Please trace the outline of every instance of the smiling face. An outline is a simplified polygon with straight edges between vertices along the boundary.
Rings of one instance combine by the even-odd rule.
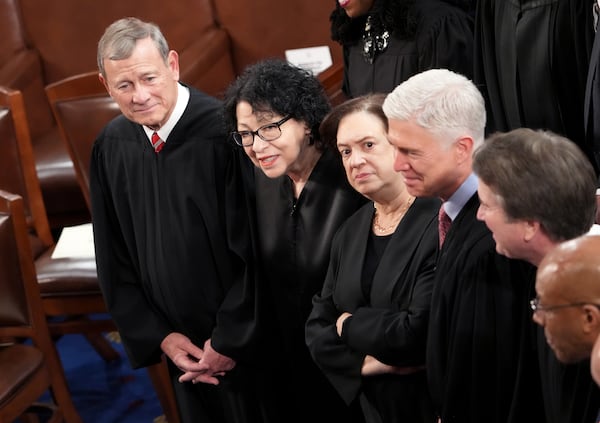
[[[491,188],[479,179],[478,192],[480,203],[477,214],[478,220],[484,221],[486,225],[491,232],[496,243],[496,251],[501,254],[511,258],[529,259],[529,247],[527,241],[527,232],[528,227],[527,222],[519,220],[510,220],[502,207],[500,200]]]
[[[440,141],[431,132],[412,121],[406,121],[394,119],[389,119],[388,139],[396,148],[396,156],[394,164],[394,169],[402,174],[407,190],[411,195],[419,197],[439,197],[446,200],[456,191],[465,178],[464,171],[459,164],[464,160],[460,157],[470,153],[459,146],[456,141],[450,144]],[[462,148],[462,152],[457,151]]]
[[[370,10],[373,5],[374,0],[338,0],[338,4],[344,9],[349,18],[354,18],[364,15]]]
[[[337,147],[341,155],[348,180],[354,189],[372,200],[378,201],[373,196],[380,192],[385,192],[387,188],[402,185],[402,176],[393,170],[394,156],[394,148],[388,141],[385,127],[379,118],[367,112],[362,111],[349,114],[340,120],[337,132]]]
[[[174,51],[169,52],[167,63],[165,63],[153,41],[149,37],[138,41],[130,57],[122,60],[112,60],[105,58],[104,63],[106,78],[99,76],[112,98],[116,101],[122,113],[130,120],[149,127],[158,128],[167,121],[175,106],[177,95],[177,84],[179,76],[178,54]]]
[[[289,119],[280,126],[281,136],[273,141],[264,141],[257,134],[252,145],[244,147],[244,151],[256,166],[260,168],[268,177],[273,178],[300,171],[304,163],[305,156],[309,148],[315,148],[309,146],[309,138],[310,130],[305,124],[294,119]],[[242,131],[246,130],[255,131],[262,126],[279,121],[284,117],[273,112],[255,112],[250,104],[245,101],[240,101],[236,107],[237,130]]]

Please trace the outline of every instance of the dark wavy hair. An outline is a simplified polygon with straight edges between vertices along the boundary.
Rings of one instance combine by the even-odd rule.
[[[224,98],[224,119],[228,132],[237,131],[237,124],[236,107],[242,101],[249,103],[256,112],[273,112],[282,116],[290,116],[294,119],[305,122],[311,131],[311,141],[318,149],[322,150],[326,148],[319,135],[319,125],[331,108],[329,100],[319,80],[308,71],[292,65],[282,59],[267,59],[247,67],[243,72],[226,90]]]

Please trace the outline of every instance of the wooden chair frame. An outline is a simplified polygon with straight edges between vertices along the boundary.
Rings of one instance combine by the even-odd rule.
[[[28,237],[28,233],[22,197],[0,190],[0,219],[4,220],[3,224],[4,230],[12,229],[13,241],[9,254],[17,255],[17,261],[10,263],[11,269],[7,269],[5,274],[13,274],[12,280],[2,280],[2,286],[6,291],[2,292],[3,309],[0,327],[0,339],[14,339],[14,343],[6,347],[0,347],[0,355],[11,362],[5,364],[2,377],[5,384],[7,380],[20,380],[14,392],[0,404],[0,423],[9,423],[18,418],[25,422],[24,414],[30,411],[49,410],[52,414],[47,423],[56,423],[64,421],[62,416],[68,416],[68,421],[81,421],[71,399],[61,362],[54,346],[42,307],[33,259]],[[36,402],[48,388],[55,404],[42,405]],[[35,349],[39,350],[39,356],[42,357],[41,365],[34,370],[31,366],[35,363]],[[32,346],[19,343],[19,340],[32,340]],[[15,372],[19,370],[28,372],[20,377]],[[14,307],[12,311],[7,310],[10,306]],[[3,233],[4,241],[8,235]],[[11,220],[11,226],[6,220]]]

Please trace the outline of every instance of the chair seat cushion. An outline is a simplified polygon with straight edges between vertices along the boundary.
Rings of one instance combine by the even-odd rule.
[[[100,294],[100,289],[97,277],[95,257],[88,257],[52,258],[53,247],[40,255],[35,261],[36,271],[42,297],[57,295],[68,295],[72,292],[74,295],[91,294]]]
[[[19,344],[16,344],[0,349],[0,408],[9,399],[16,394],[20,387],[29,379],[34,376],[43,365],[43,355],[40,350],[32,346]]]

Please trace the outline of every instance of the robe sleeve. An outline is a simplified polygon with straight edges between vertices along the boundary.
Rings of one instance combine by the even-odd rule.
[[[337,309],[333,299],[333,294],[341,252],[343,245],[338,233],[333,241],[329,267],[322,291],[313,297],[313,308],[307,320],[306,327],[306,340],[310,353],[317,364],[347,404],[351,403],[359,394],[361,383],[361,371],[364,354],[352,350],[338,337],[336,329],[336,322],[341,313]]]
[[[254,264],[257,256],[256,249],[251,240],[255,238],[250,234],[251,222],[251,212],[254,202],[253,170],[251,162],[243,157],[245,153],[238,149],[234,149],[231,154],[231,159],[226,170],[226,184],[224,197],[224,206],[227,244],[231,252],[232,261],[231,272],[231,285],[217,313],[216,324],[212,334],[211,340],[213,348],[222,354],[235,359],[244,361],[250,359],[256,351],[256,339],[257,335],[256,326],[258,299],[256,293],[256,280],[257,276]]]
[[[414,366],[423,365],[425,361],[425,352],[426,338],[434,276],[436,254],[437,232],[431,226],[425,233],[426,239],[421,242],[430,248],[418,249],[412,258],[408,272],[404,273],[399,284],[404,284],[412,286],[411,294],[406,298],[395,298],[396,308],[359,307],[353,312],[351,321],[344,327],[344,336],[349,347],[364,354],[373,356],[385,364],[396,366]]]

